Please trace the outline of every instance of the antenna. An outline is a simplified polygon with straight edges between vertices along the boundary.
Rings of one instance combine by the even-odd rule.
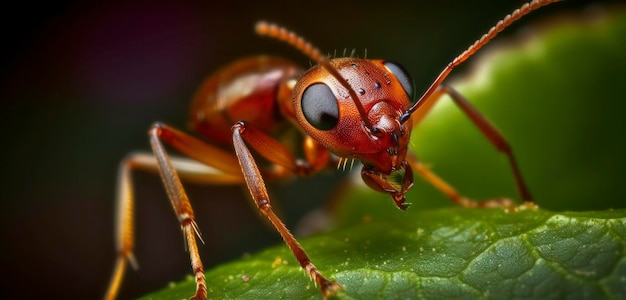
[[[479,39],[477,40],[462,53],[447,65],[431,85],[413,106],[412,106],[404,113],[400,119],[401,124],[405,122],[409,119],[411,114],[421,106],[434,92],[441,84],[445,78],[449,75],[453,68],[464,62],[492,39],[500,32],[517,20],[531,12],[541,7],[561,0],[535,0],[524,4],[519,8],[507,15],[497,23],[486,33]]]
[[[375,132],[375,130],[370,122],[357,94],[346,80],[330,62],[328,58],[320,53],[320,51],[302,37],[284,27],[263,21],[259,21],[255,27],[257,34],[277,39],[290,45],[299,50],[311,59],[315,61],[329,72],[332,76],[336,78],[341,85],[348,90],[351,98],[355,104],[364,124],[371,132]]]

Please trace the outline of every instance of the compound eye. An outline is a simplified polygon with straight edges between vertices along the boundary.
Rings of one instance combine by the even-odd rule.
[[[314,127],[320,130],[329,130],[335,127],[338,123],[339,111],[337,100],[331,89],[326,84],[320,83],[309,85],[303,92],[301,99],[301,105],[304,116],[309,123]]]
[[[404,90],[413,103],[415,100],[414,89],[414,83],[411,77],[406,69],[398,63],[390,61],[383,62],[386,68],[398,79]]]

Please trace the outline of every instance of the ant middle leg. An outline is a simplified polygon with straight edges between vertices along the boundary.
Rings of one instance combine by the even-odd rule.
[[[154,124],[149,132],[149,138],[153,149],[153,153],[132,153],[125,158],[120,165],[117,182],[116,234],[115,238],[117,258],[105,299],[115,299],[119,291],[128,263],[136,270],[138,267],[133,254],[134,246],[134,195],[132,179],[132,174],[136,169],[160,174],[164,184],[173,209],[180,223],[187,245],[193,270],[196,278],[196,292],[192,299],[206,299],[206,283],[204,277],[202,262],[198,253],[197,240],[201,236],[195,221],[193,209],[180,181],[210,184],[233,184],[242,183],[243,179],[235,155],[205,143],[164,124]],[[164,147],[162,141],[169,144],[191,158],[169,156]]]

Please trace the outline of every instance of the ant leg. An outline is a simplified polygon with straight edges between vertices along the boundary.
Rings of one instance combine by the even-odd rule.
[[[116,226],[116,245],[117,257],[113,273],[105,299],[115,299],[119,289],[128,263],[137,270],[137,264],[133,255],[134,241],[134,202],[131,173],[135,170],[141,170],[153,172],[160,172],[161,165],[164,165],[163,179],[166,184],[166,189],[171,189],[172,183],[175,189],[180,189],[177,195],[183,195],[173,199],[169,198],[180,221],[182,215],[193,217],[193,211],[182,189],[182,185],[176,183],[177,179],[165,179],[166,174],[170,178],[180,176],[184,181],[189,182],[220,184],[236,184],[244,182],[236,159],[234,155],[200,141],[164,125],[155,124],[149,132],[151,141],[154,147],[154,153],[131,153],[120,165],[118,176]],[[168,157],[160,142],[160,138],[194,157],[199,157],[204,163],[191,159],[180,157]],[[182,223],[184,233],[188,244],[195,244],[195,235],[198,231],[192,218]],[[197,252],[197,247],[188,246],[194,271],[203,267]],[[196,273],[197,283],[196,297],[203,298],[202,293],[206,293],[203,274]],[[204,151],[200,155],[197,151]],[[229,161],[233,166],[228,165]]]
[[[128,263],[133,269],[138,270],[138,265],[133,254],[134,244],[134,195],[131,175],[134,170],[142,170],[154,172],[158,172],[158,164],[156,159],[152,153],[132,153],[121,162],[118,175],[117,186],[116,208],[115,237],[117,257],[111,281],[109,285],[105,299],[115,299],[119,290]],[[186,181],[221,183],[230,183],[241,182],[242,177],[234,177],[191,160],[180,157],[174,157],[171,159],[174,166]]]
[[[150,131],[154,131],[158,132],[158,138],[172,146],[186,156],[222,171],[231,175],[241,174],[236,157],[232,153],[204,142],[185,133],[163,123],[154,123]]]
[[[118,292],[124,275],[126,270],[127,263],[131,265],[134,269],[139,269],[132,251],[134,247],[134,230],[133,217],[134,203],[130,172],[134,165],[133,155],[122,162],[119,169],[116,202],[117,202],[116,225],[115,237],[117,257],[112,277],[104,299],[111,300],[116,298]]]
[[[515,205],[510,199],[495,199],[483,201],[474,201],[462,196],[450,185],[433,172],[426,166],[420,162],[413,156],[407,156],[407,160],[415,172],[417,172],[420,176],[426,180],[432,185],[443,193],[455,203],[464,207],[511,207]]]
[[[331,160],[329,151],[311,137],[305,136],[302,147],[305,160],[295,158],[289,149],[284,145],[264,132],[242,121],[232,127],[240,126],[246,130],[243,136],[245,142],[261,156],[271,162],[275,164],[273,168],[264,169],[262,173],[270,178],[284,177],[294,174],[300,176],[312,174],[328,166]]]
[[[271,142],[266,136],[257,131],[249,130],[243,122],[239,122],[232,127],[234,148],[240,164],[247,185],[253,200],[261,213],[266,216],[281,236],[296,258],[301,266],[315,283],[320,286],[322,294],[325,299],[330,295],[341,289],[340,285],[325,278],[312,263],[309,257],[304,250],[277,215],[273,212],[265,185],[259,169],[246,143],[250,143],[254,149],[260,152],[264,152],[264,150],[257,150],[276,142]]]
[[[519,194],[524,202],[533,202],[533,199],[524,181],[510,145],[506,139],[495,126],[484,116],[462,95],[452,88],[444,85],[442,85],[440,89],[445,93],[451,96],[454,102],[471,120],[480,130],[483,134],[499,152],[504,153],[508,158]]]
[[[177,149],[186,149],[185,146],[189,146],[190,139],[183,139],[187,136],[167,135],[172,133],[164,129],[160,124],[156,124],[150,129],[149,134],[152,149],[157,161],[160,174],[172,206],[180,223],[186,241],[192,267],[195,277],[196,287],[196,291],[194,295],[191,299],[207,299],[207,288],[204,273],[203,265],[199,254],[196,240],[196,236],[202,241],[200,233],[196,223],[193,209],[189,200],[184,190],[177,172],[163,145],[160,140],[162,136],[168,136],[170,141],[187,141],[187,143],[173,144]]]
[[[444,94],[448,94],[454,102],[470,119],[497,150],[507,156],[512,170],[518,191],[523,201],[530,204],[534,202],[522,176],[510,146],[508,142],[495,126],[485,117],[464,97],[455,90],[442,84],[425,103],[416,111],[412,117],[414,124],[419,123],[426,115],[434,105]],[[465,206],[477,206],[469,203],[467,199],[462,197],[450,186],[420,163],[415,160],[411,163],[419,174],[449,197],[456,203]],[[489,201],[478,205],[479,206],[492,206],[496,204]],[[497,206],[509,206],[510,202],[508,200]]]
[[[156,173],[160,171],[174,209],[178,217],[184,212],[193,217],[193,211],[180,183],[180,179],[186,182],[221,184],[239,184],[245,181],[237,158],[234,154],[208,144],[165,124],[155,123],[149,132],[151,143],[154,149],[152,153],[134,153],[128,156],[120,165],[118,179],[116,230],[116,247],[118,255],[109,287],[105,299],[115,299],[119,289],[128,263],[136,270],[137,266],[133,254],[134,243],[133,238],[134,234],[133,217],[134,204],[131,173],[137,169]],[[325,148],[305,140],[304,145],[304,151],[307,158],[306,162],[296,161],[283,145],[268,137],[254,139],[265,143],[265,147],[259,145],[259,153],[282,167],[264,170],[270,177],[279,177],[296,173],[308,174],[324,167],[329,154]],[[161,140],[172,146],[191,159],[182,157],[169,156],[161,144]],[[197,265],[201,266],[200,258],[192,252],[196,247],[188,246],[194,271]],[[188,233],[183,229],[187,242],[195,244],[195,235]],[[196,290],[206,289],[203,277]],[[172,198],[168,190],[173,188],[179,196]],[[256,132],[251,127],[247,132]],[[191,222],[191,228],[195,227],[195,222]]]

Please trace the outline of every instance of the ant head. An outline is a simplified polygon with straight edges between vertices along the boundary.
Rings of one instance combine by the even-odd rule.
[[[256,27],[257,32],[283,41],[295,47],[317,62],[315,66],[302,75],[294,87],[292,100],[296,119],[305,132],[335,154],[341,157],[359,159],[370,170],[386,174],[402,168],[406,154],[411,128],[410,118],[406,116],[409,108],[413,106],[414,88],[412,80],[404,68],[398,64],[390,61],[347,58],[329,59],[324,56],[314,47],[296,34],[276,25],[263,22],[259,22]]]
[[[299,79],[294,88],[293,101],[297,121],[306,133],[318,141],[336,155],[361,160],[366,167],[387,174],[400,168],[406,154],[411,128],[411,121],[400,122],[400,118],[412,104],[413,84],[407,72],[396,63],[379,60],[370,60],[347,58],[331,59],[325,64],[315,66],[309,70]]]

